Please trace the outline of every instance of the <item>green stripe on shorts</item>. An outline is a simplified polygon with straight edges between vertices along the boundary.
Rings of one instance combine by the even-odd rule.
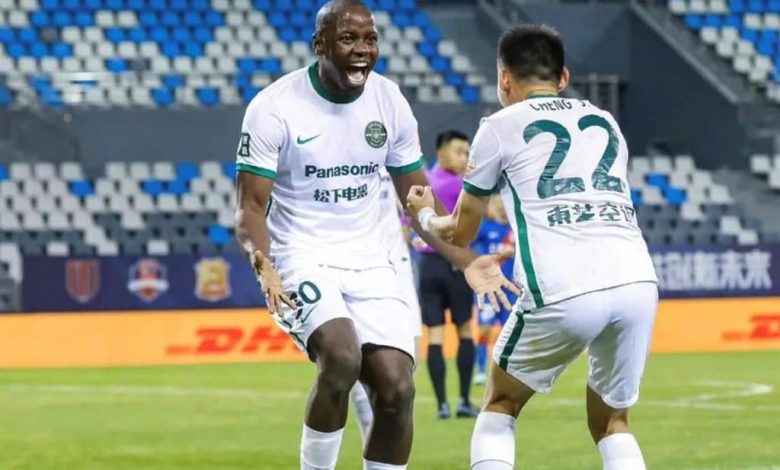
[[[506,372],[509,358],[515,348],[518,342],[524,327],[523,312],[517,312],[517,321],[513,328],[509,338],[502,351],[499,362],[499,366]]]

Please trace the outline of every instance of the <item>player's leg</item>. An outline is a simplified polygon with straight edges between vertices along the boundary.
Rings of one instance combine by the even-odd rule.
[[[373,421],[373,415],[372,406],[368,394],[364,385],[357,381],[350,392],[350,400],[354,408],[356,417],[361,434],[361,437],[364,448],[367,443]]]
[[[399,468],[405,468],[411,449],[413,433],[413,402],[415,393],[413,379],[413,359],[406,353],[394,348],[366,345],[364,349],[363,366],[361,380],[366,383],[371,391],[374,404],[374,421],[369,440],[365,448],[366,470],[372,470]]]
[[[611,301],[611,322],[591,344],[589,349],[590,367],[589,380],[586,396],[587,403],[588,425],[591,435],[599,450],[605,470],[644,470],[645,466],[641,450],[628,425],[629,408],[638,401],[639,387],[651,341],[657,303],[657,286],[652,283],[635,283],[608,290]]]
[[[445,261],[435,254],[423,254],[420,260],[420,300],[423,323],[427,328],[428,336],[427,366],[429,375],[437,400],[438,418],[445,419],[450,417],[449,407],[447,403],[445,382],[446,378],[446,367],[443,355],[444,326],[445,320],[444,312],[446,303],[445,292],[442,287],[441,277],[442,265]]]
[[[470,403],[470,394],[474,369],[475,349],[472,331],[473,301],[473,293],[468,285],[462,272],[450,269],[450,279],[447,288],[448,305],[450,309],[453,321],[456,325],[459,341],[456,359],[456,363],[458,368],[460,399],[457,411],[457,417],[476,417],[479,411]]]
[[[547,393],[567,365],[577,357],[591,340],[596,337],[609,319],[606,303],[597,295],[587,294],[529,312],[512,314],[499,335],[493,354],[493,364],[487,388],[485,405],[477,420],[472,439],[472,469],[483,470],[502,470],[514,468],[514,420],[533,393]]]
[[[307,351],[316,362],[318,371],[315,382],[310,392],[305,414],[305,422],[301,447],[301,469],[306,470],[334,469],[347,417],[348,405],[350,391],[359,377],[362,357],[357,337],[352,321],[345,318],[335,318],[321,325],[309,336]]]

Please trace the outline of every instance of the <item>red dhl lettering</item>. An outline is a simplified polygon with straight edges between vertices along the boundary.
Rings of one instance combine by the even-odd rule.
[[[236,352],[249,355],[258,353],[277,354],[282,353],[288,350],[297,351],[295,346],[285,333],[271,326],[261,326],[249,331],[239,327],[207,327],[199,328],[195,333],[198,339],[197,344],[193,346],[171,345],[167,347],[167,354],[174,355],[192,354],[197,355],[222,355]]]
[[[722,336],[725,341],[753,341],[780,340],[780,314],[757,314],[751,316],[750,321],[752,325],[752,329],[748,331],[736,331],[724,332]]]

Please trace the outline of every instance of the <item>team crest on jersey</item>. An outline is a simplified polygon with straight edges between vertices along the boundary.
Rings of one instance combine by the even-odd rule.
[[[66,290],[69,296],[75,301],[82,304],[86,304],[95,298],[99,291],[101,286],[100,271],[100,264],[99,260],[92,259],[90,260],[67,260],[65,267],[65,274]]]
[[[366,126],[364,135],[367,143],[374,148],[380,148],[387,142],[387,131],[384,125],[380,122],[376,121],[372,121]]]
[[[197,298],[211,302],[216,302],[228,298],[231,294],[229,275],[230,267],[229,263],[221,257],[215,258],[205,258],[201,260],[195,265],[196,279],[195,294]]]
[[[167,277],[167,268],[155,259],[151,258],[145,258],[137,261],[129,270],[128,290],[140,298],[143,302],[151,302],[158,298],[161,294],[167,291],[169,287],[169,283]]]

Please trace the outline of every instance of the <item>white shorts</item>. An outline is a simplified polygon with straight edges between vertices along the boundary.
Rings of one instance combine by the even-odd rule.
[[[391,262],[396,269],[398,282],[402,298],[409,308],[410,317],[409,320],[414,333],[414,337],[422,337],[422,317],[413,269],[412,262],[408,249],[404,244],[405,253],[393,253],[391,256]]]
[[[587,348],[589,357],[589,386],[612,408],[620,409],[632,406],[638,399],[640,382],[649,350],[658,299],[657,284],[648,282],[640,282],[584,294],[528,312],[513,313],[502,330],[494,350],[494,360],[500,367],[535,391],[547,394],[564,369]]]
[[[396,348],[415,358],[414,333],[408,319],[411,314],[398,286],[396,271],[391,265],[359,270],[351,270],[316,264],[307,264],[286,265],[280,262],[279,271],[285,291],[299,307],[296,311],[285,307],[282,315],[275,315],[276,323],[290,335],[300,349],[306,352],[309,338],[314,331],[326,322],[338,318],[347,318],[353,321],[360,345],[371,344]],[[406,321],[397,321],[400,317]]]

